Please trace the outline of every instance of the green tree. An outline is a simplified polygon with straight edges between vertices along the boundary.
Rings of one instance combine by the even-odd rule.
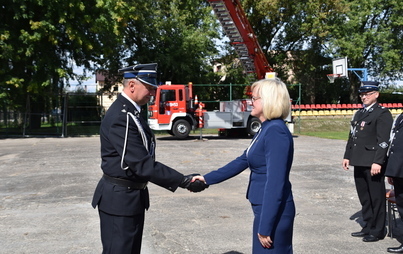
[[[370,77],[379,81],[385,85],[388,85],[390,81],[398,80],[402,78],[403,63],[402,27],[403,29],[403,3],[398,0],[383,1],[381,0],[363,1],[356,0],[352,1],[346,1],[347,11],[339,16],[339,22],[332,26],[332,36],[329,40],[329,53],[335,56],[342,57],[347,56],[349,60],[349,67],[354,68],[367,68]],[[359,83],[354,76],[350,91],[352,96],[350,100],[355,101]]]
[[[359,0],[333,0],[329,1],[313,0],[298,2],[293,1],[263,0],[244,0],[242,3],[245,10],[263,49],[267,54],[268,60],[282,79],[292,83],[301,83],[303,87],[303,103],[328,103],[347,100],[353,102],[357,101],[356,93],[359,82],[355,75],[351,73],[349,82],[339,80],[331,85],[327,81],[326,74],[332,73],[331,64],[333,58],[348,57],[350,68],[367,68],[370,76],[385,84],[389,81],[400,79],[403,67],[402,50],[402,39],[403,5],[401,1],[395,0],[388,1],[380,0],[363,1]],[[345,98],[345,93],[351,93],[350,98]]]
[[[188,0],[184,1],[176,0],[147,0],[134,3],[141,11],[134,14],[130,12],[126,13],[127,21],[123,36],[123,42],[121,49],[122,60],[120,65],[111,65],[105,66],[108,81],[105,87],[106,91],[116,81],[116,77],[120,77],[117,72],[120,67],[143,63],[158,63],[158,78],[160,82],[170,81],[175,84],[186,84],[190,82],[201,84],[216,83],[217,75],[212,72],[212,64],[219,54],[218,47],[214,42],[222,38],[218,32],[219,25],[207,1],[203,0]],[[209,88],[199,88],[198,94],[199,98],[211,96]],[[131,1],[127,1],[125,5],[130,5]]]
[[[218,25],[207,1],[203,0],[145,0],[140,3],[142,11],[138,13],[139,18],[129,20],[125,34],[125,44],[127,48],[127,57],[124,61],[129,65],[139,63],[154,62],[158,63],[159,80],[163,82],[170,81],[174,83],[203,83],[208,82],[209,73],[212,71],[212,63],[218,51],[213,39],[220,38],[217,29]]]
[[[123,20],[115,10],[120,8],[122,1],[116,0],[91,0],[85,1],[75,0],[65,1],[43,0],[7,0],[0,5],[0,17],[2,21],[0,28],[0,93],[1,98],[9,102],[8,106],[18,110],[25,110],[26,102],[30,101],[26,108],[32,113],[42,113],[48,105],[57,100],[57,95],[71,79],[81,81],[85,78],[74,73],[74,65],[82,66],[87,70],[91,69],[92,64],[105,63],[105,58],[112,63],[116,50],[115,45],[120,45],[120,32]],[[31,128],[39,127],[40,121],[34,114],[30,119]]]
[[[298,2],[292,1],[262,0],[245,0],[243,3],[246,11],[264,52],[267,52],[267,57],[269,62],[278,74],[281,79],[290,84],[298,83],[302,84],[303,97],[302,99],[303,103],[313,103],[323,99],[329,103],[335,100],[336,95],[324,98],[318,98],[325,91],[330,91],[325,87],[329,85],[327,80],[326,73],[330,73],[331,65],[331,57],[325,53],[327,49],[327,38],[331,35],[332,25],[337,19],[339,13],[344,11],[345,7],[341,0],[322,1],[318,0],[303,1]]]
[[[95,0],[83,1],[77,0],[65,1],[43,0],[8,0],[1,4],[0,16],[3,22],[0,26],[0,98],[4,102],[2,106],[22,111],[26,109],[32,113],[45,111],[57,105],[57,97],[72,80],[82,81],[87,77],[74,74],[75,65],[83,67],[86,73],[96,70],[103,71],[107,78],[106,89],[120,79],[117,70],[122,67],[138,63],[157,62],[159,66],[159,79],[163,81],[170,80],[176,83],[208,83],[216,78],[211,73],[213,61],[218,52],[214,39],[221,39],[217,31],[218,24],[207,2],[203,0],[169,1],[146,0],[142,1],[124,0]],[[39,120],[32,117],[30,124],[34,128],[39,126]]]

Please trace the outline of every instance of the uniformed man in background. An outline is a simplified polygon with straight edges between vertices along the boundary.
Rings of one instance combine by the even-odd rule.
[[[363,105],[363,109],[359,110],[355,113],[351,122],[351,129],[344,156],[342,163],[343,169],[348,170],[350,166],[354,166],[354,178],[358,196],[362,207],[362,215],[364,223],[362,230],[351,234],[353,237],[362,237],[363,242],[374,242],[384,238],[386,234],[385,226],[386,212],[385,184],[384,177],[386,156],[389,145],[389,138],[393,120],[392,116],[389,110],[378,104],[379,90],[379,82],[363,81],[359,91]]]
[[[141,106],[147,104],[156,93],[157,85],[157,64],[140,64],[119,70],[124,74],[123,86],[123,91],[113,103],[107,112],[101,124],[100,133],[102,162],[101,167],[104,173],[96,188],[92,203],[94,208],[98,206],[100,219],[101,237],[103,248],[103,253],[118,254],[140,254],[145,212],[149,207],[149,195],[146,183],[151,182],[173,192],[179,187],[186,188],[194,192],[202,191],[207,186],[200,181],[190,182],[195,174],[186,176],[163,164],[155,161],[155,138],[146,121],[140,115]]]
[[[394,185],[394,191],[396,203],[397,208],[401,219],[403,219],[403,114],[400,114],[395,118],[392,129],[390,137],[390,147],[388,161],[385,174],[388,178],[390,184]],[[387,249],[388,252],[393,253],[403,253],[403,244],[399,247],[391,247]]]

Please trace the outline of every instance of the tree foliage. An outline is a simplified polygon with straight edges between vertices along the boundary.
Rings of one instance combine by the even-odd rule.
[[[206,1],[202,0],[162,0],[158,1],[152,0],[144,0],[140,5],[144,5],[138,19],[131,19],[128,24],[125,34],[126,53],[127,57],[124,62],[129,65],[137,63],[155,62],[158,63],[159,78],[162,82],[171,81],[174,83],[185,83],[189,82],[198,83],[203,83],[208,82],[208,74],[212,69],[212,63],[214,58],[218,53],[217,49],[214,43],[214,39],[219,38],[215,16],[211,13],[211,9]]]
[[[86,78],[74,73],[75,65],[83,67],[85,71],[91,73],[98,69],[105,71],[111,82],[115,82],[118,68],[139,63],[157,62],[159,66],[160,81],[170,80],[177,83],[194,82],[208,82],[211,77],[211,62],[218,52],[213,40],[219,36],[214,16],[207,2],[202,0],[170,1],[165,0],[161,1],[149,0],[140,1],[126,0],[90,0],[86,1],[74,0],[67,1],[55,0],[8,0],[1,4],[0,47],[0,97],[19,109],[24,109],[28,93],[32,99],[30,106],[37,105],[39,111],[44,110],[43,97],[58,93],[72,80],[82,81]]]
[[[402,38],[403,18],[403,3],[398,0],[385,1],[381,0],[363,1],[354,0],[346,3],[348,10],[340,16],[340,26],[333,26],[333,32],[332,37],[328,40],[330,45],[329,49],[331,54],[338,56],[348,56],[350,68],[367,68],[370,77],[381,82],[386,86],[393,81],[401,79],[403,66],[403,60],[402,56],[403,50]],[[357,82],[350,89],[352,94],[356,94],[357,88]]]
[[[74,65],[82,66],[89,73],[99,69],[106,70],[111,82],[115,81],[118,68],[139,63],[156,62],[159,66],[159,80],[177,83],[219,83],[220,77],[212,72],[212,63],[217,59],[226,65],[228,71],[225,83],[247,83],[251,82],[234,62],[235,55],[232,49],[222,50],[216,42],[221,39],[220,26],[206,0],[145,0],[141,1],[127,0],[90,0],[86,1],[72,0],[5,0],[0,5],[0,94],[2,104],[24,110],[27,96],[31,97],[30,110],[40,112],[54,104],[52,95],[59,93],[72,80],[82,81],[86,77],[74,74]],[[403,67],[402,50],[403,3],[398,0],[311,0],[298,2],[287,0],[243,0],[242,4],[270,63],[287,84],[302,83],[303,103],[327,103],[355,101],[354,95],[359,82],[352,73],[349,80],[340,80],[330,85],[325,75],[331,73],[332,58],[348,57],[350,68],[367,68],[371,78],[386,84],[391,81],[400,79]],[[298,94],[292,89],[292,94]]]
[[[119,35],[121,31],[121,19],[114,11],[122,2],[118,0],[90,0],[86,1],[72,0],[68,1],[46,0],[6,0],[0,5],[1,11],[0,15],[2,22],[0,26],[0,91],[2,99],[12,108],[24,111],[29,94],[29,104],[26,109],[34,113],[41,112],[52,106],[52,101],[70,80],[82,81],[85,77],[73,73],[75,65],[82,66],[89,71],[93,63],[103,62],[106,57],[110,58],[114,51],[115,45],[119,45]],[[33,117],[31,124],[36,125]]]
[[[356,0],[333,0],[329,1],[317,0],[302,1],[254,0],[244,0],[243,4],[263,49],[268,51],[268,59],[283,79],[302,84],[304,94],[303,101],[307,103],[340,101],[346,88],[346,81],[339,81],[334,84],[338,89],[332,89],[326,79],[326,73],[332,73],[331,62],[333,58],[348,57],[349,61],[349,68],[367,68],[372,79],[376,79],[386,84],[391,81],[400,79],[403,67],[402,50],[403,45],[401,43],[403,18],[402,13],[403,3],[398,0],[387,1],[383,0],[372,0],[368,1]],[[346,91],[354,94],[359,83],[356,77],[350,73],[350,89]],[[357,100],[354,96],[346,100]],[[331,90],[339,92],[328,94]],[[294,74],[289,76],[290,71]]]

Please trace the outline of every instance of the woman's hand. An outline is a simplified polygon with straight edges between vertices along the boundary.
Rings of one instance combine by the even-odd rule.
[[[197,180],[204,182],[206,185],[206,182],[203,176],[199,175],[198,176],[194,176],[191,181],[192,182],[196,181]]]
[[[258,233],[258,237],[261,244],[264,248],[270,248],[272,245],[272,241],[270,237],[271,236],[265,236]]]

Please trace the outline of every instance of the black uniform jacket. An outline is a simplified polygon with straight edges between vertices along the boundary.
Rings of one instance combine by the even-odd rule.
[[[374,163],[382,165],[384,164],[389,144],[389,140],[390,132],[393,121],[392,115],[389,110],[381,106],[377,102],[370,108],[362,112],[360,110],[356,112],[351,123],[351,129],[344,156],[344,159],[350,160],[349,164],[353,166],[358,166],[369,167]]]
[[[396,119],[393,126],[392,133],[391,137],[393,137],[391,141],[388,161],[386,170],[385,174],[386,176],[403,178],[403,114],[400,114]]]
[[[117,99],[108,110],[101,124],[100,134],[102,163],[101,168],[106,175],[118,178],[122,178],[144,183],[149,181],[167,189],[173,192],[177,189],[183,178],[182,174],[163,164],[155,161],[154,150],[153,144],[155,144],[154,136],[144,119],[140,119],[143,128],[146,134],[150,152],[144,146],[140,131],[132,118],[127,119],[127,112],[138,113],[134,105],[126,98],[119,94]],[[95,191],[92,203],[94,209],[97,204],[99,209],[107,213],[115,215],[129,216],[144,212],[144,209],[148,209],[149,203],[148,189],[138,190],[113,184],[101,178]],[[123,155],[126,128],[127,122],[129,123],[126,151],[124,155],[124,167],[129,167],[125,171],[121,167],[121,159]]]

